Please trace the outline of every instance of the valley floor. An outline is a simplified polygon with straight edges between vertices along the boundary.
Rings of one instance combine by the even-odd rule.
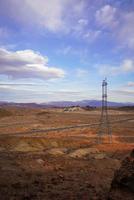
[[[39,132],[37,131],[43,129],[83,124],[96,123],[99,121],[100,111],[65,112],[61,109],[25,109],[8,107],[4,109],[9,112],[7,116],[0,116],[0,167],[1,171],[0,176],[0,200],[64,200],[104,200],[108,198],[109,191],[115,171],[120,167],[122,161],[134,147],[134,111],[123,111],[113,110],[109,111],[110,121],[131,119],[132,120],[112,124],[113,143],[109,144],[109,139],[105,134],[102,140],[103,144],[98,144],[97,130],[98,126],[63,130],[61,131]]]

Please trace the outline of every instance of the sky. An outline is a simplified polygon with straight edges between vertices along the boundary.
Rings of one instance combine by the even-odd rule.
[[[75,101],[89,99],[101,99],[101,84],[103,79],[107,76],[108,86],[108,100],[119,102],[134,102],[134,0],[22,0],[0,0],[0,101],[19,102],[35,102],[40,103],[54,101]]]

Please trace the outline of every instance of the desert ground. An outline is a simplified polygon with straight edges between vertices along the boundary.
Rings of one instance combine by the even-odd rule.
[[[98,143],[98,137],[97,133],[100,116],[100,109],[88,110],[81,109],[77,110],[70,110],[59,108],[38,108],[34,109],[30,108],[11,107],[6,106],[0,109],[0,191],[0,200],[83,200],[104,200],[108,199],[109,192],[115,171],[120,168],[122,160],[129,154],[134,147],[134,110],[128,109],[129,110],[113,109],[109,109],[109,118],[111,123],[112,143],[109,143],[109,136],[105,134],[101,139],[101,143]],[[83,125],[80,127],[76,126],[78,125]]]

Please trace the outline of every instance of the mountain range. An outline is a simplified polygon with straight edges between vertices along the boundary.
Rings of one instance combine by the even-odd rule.
[[[101,100],[83,100],[79,101],[56,101],[45,103],[21,103],[7,102],[3,102],[5,101],[0,102],[0,105],[1,107],[9,105],[7,106],[27,107],[36,108],[55,107],[66,107],[77,106],[84,107],[88,106],[93,107],[100,107],[101,105]],[[119,102],[115,102],[109,101],[108,104],[109,107],[115,107],[130,106],[134,106],[134,103],[130,102],[124,102],[126,103]]]

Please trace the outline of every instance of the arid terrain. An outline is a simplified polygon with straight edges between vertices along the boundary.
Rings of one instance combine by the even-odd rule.
[[[0,193],[0,200],[83,200],[104,200],[108,199],[111,183],[113,179],[115,171],[119,169],[122,161],[131,151],[134,147],[134,110],[110,109],[109,112],[109,118],[111,123],[112,137],[112,142],[110,145],[108,136],[104,135],[102,139],[102,143],[98,143],[98,138],[97,133],[100,114],[100,110],[98,109],[91,110],[77,109],[48,108],[44,109],[38,108],[34,109],[30,108],[10,107],[6,106],[0,109]]]

